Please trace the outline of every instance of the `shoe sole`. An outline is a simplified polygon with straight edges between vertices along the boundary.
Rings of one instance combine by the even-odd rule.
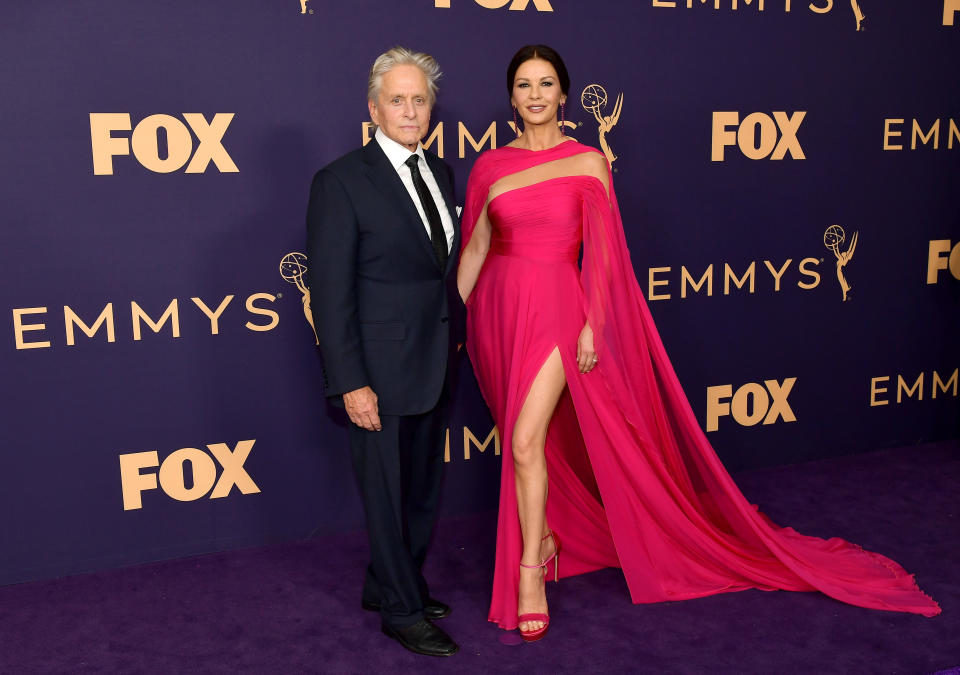
[[[447,657],[456,654],[459,650],[459,646],[455,645],[454,650],[448,653],[438,653],[419,650],[414,648],[406,642],[396,633],[384,626],[381,626],[382,633],[396,641],[409,651],[421,655],[440,657]]]
[[[440,614],[431,614],[426,611],[425,610],[424,617],[430,620],[444,619],[452,613],[452,609],[449,609]],[[375,612],[380,612],[380,606],[371,603],[361,602],[361,608],[366,611]]]

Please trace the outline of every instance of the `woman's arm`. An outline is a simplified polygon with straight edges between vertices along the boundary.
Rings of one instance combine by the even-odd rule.
[[[577,346],[577,356],[578,366],[581,373],[588,373],[595,367],[599,359],[595,345],[594,332],[588,321],[584,326],[579,336]],[[602,184],[609,204],[610,204],[610,167],[604,155],[596,152],[583,153],[581,170],[586,174],[598,178]]]
[[[485,260],[490,245],[491,227],[487,214],[486,205],[478,218],[467,246],[462,252],[457,273],[457,284],[460,295],[465,303],[471,294],[476,283]]]

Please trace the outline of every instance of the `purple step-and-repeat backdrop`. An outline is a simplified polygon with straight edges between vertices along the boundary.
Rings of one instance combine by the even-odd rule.
[[[323,401],[314,335],[304,315],[304,216],[310,178],[319,167],[369,139],[365,102],[366,74],[375,55],[398,43],[435,54],[445,73],[427,145],[455,166],[461,200],[469,169],[483,149],[505,144],[513,134],[503,74],[509,58],[524,43],[545,42],[563,53],[574,81],[567,112],[569,134],[604,150],[612,165],[636,272],[693,408],[730,469],[780,464],[960,435],[958,405],[960,249],[960,0],[905,3],[892,0],[408,0],[216,0],[152,4],[85,0],[67,3],[16,3],[4,9],[0,34],[1,311],[0,584],[360,527],[362,516],[348,460],[344,422]],[[444,513],[451,516],[496,505],[499,443],[466,362],[450,428]]]

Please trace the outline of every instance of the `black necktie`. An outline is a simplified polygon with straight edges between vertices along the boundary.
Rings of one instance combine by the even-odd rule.
[[[436,257],[441,269],[445,269],[448,256],[447,239],[437,207],[421,174],[418,165],[419,158],[418,154],[413,154],[404,162],[410,169],[414,186],[430,226],[431,240]]]

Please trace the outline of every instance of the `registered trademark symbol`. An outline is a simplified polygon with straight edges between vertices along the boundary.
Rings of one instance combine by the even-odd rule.
[[[282,298],[282,293],[276,293],[276,297],[279,299],[280,298]]]
[[[314,10],[313,9],[309,9],[311,10],[308,10],[309,15],[310,14],[314,14]]]
[[[824,260],[824,258],[820,258],[820,259],[821,264]]]

